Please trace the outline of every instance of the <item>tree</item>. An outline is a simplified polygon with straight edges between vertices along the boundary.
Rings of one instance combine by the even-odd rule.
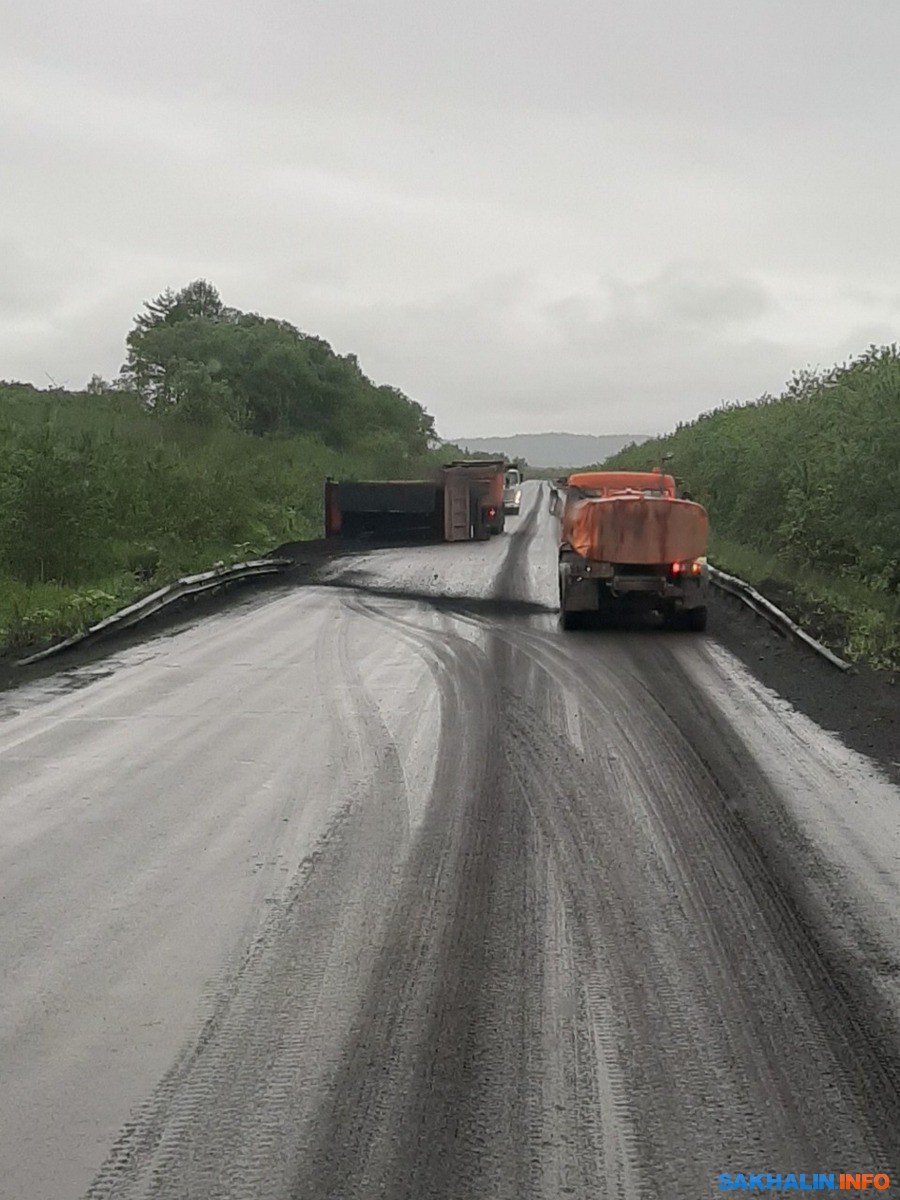
[[[210,427],[241,427],[243,414],[242,407],[226,382],[215,379],[207,367],[201,364],[190,362],[181,362],[174,365],[171,380],[172,403],[169,409],[181,419],[196,425]]]
[[[376,386],[362,371],[354,355],[338,356],[326,340],[303,333],[290,323],[226,308],[213,284],[198,279],[176,293],[170,289],[146,304],[127,337],[128,357],[122,374],[149,408],[160,413],[177,410],[183,418],[207,426],[221,421],[260,436],[312,435],[334,449],[348,449],[362,442],[377,446],[382,458],[423,455],[434,436],[433,418],[422,407],[394,387]]]
[[[170,321],[198,318],[209,320],[217,320],[222,316],[224,307],[218,290],[206,280],[199,279],[190,283],[176,294],[174,307],[170,316]]]
[[[121,370],[122,377],[130,381],[148,405],[154,407],[167,401],[164,367],[147,347],[154,344],[153,335],[162,327],[170,327],[182,322],[194,319],[215,321],[223,316],[224,307],[217,289],[206,280],[199,279],[190,283],[176,293],[169,287],[154,299],[145,303],[145,311],[136,315],[133,328],[127,337],[127,359]]]
[[[140,334],[144,333],[161,323],[169,322],[177,304],[177,297],[171,288],[167,288],[156,299],[145,302],[145,311],[135,317],[134,327],[136,332]]]

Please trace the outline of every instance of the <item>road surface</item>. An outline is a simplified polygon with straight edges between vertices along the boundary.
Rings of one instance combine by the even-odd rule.
[[[554,526],[539,485],[529,485],[521,516],[492,542],[386,551],[336,564],[324,584],[265,596],[48,682],[0,696],[0,1196],[12,1198],[286,1198],[692,1200],[717,1193],[720,1172],[900,1171],[897,1035],[900,1020],[900,794],[875,769],[760,686],[712,637],[646,629],[561,633],[555,614]]]

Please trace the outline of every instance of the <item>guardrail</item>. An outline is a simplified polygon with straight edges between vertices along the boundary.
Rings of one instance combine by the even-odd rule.
[[[283,558],[270,558],[254,560],[198,574],[183,577],[89,627],[85,630],[19,661],[18,666],[27,666],[74,646],[92,641],[105,634],[128,628],[181,600],[235,582],[260,576],[282,572],[292,565],[292,560]]]
[[[745,581],[709,566],[710,584],[735,597],[765,620],[779,632],[794,637],[842,671],[850,670],[852,664],[840,658],[830,650],[807,633],[781,610]]]

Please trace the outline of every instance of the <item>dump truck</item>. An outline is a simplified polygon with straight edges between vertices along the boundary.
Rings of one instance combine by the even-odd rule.
[[[504,481],[508,463],[505,458],[489,459],[455,460],[442,470],[446,481],[457,477],[471,481],[471,486],[479,486],[483,489],[485,518],[491,534],[504,533],[505,525],[504,498]]]
[[[436,471],[432,479],[414,480],[326,481],[324,499],[325,533],[329,538],[419,539],[448,541],[485,540],[503,529],[502,492],[504,463],[487,463],[483,460],[454,462]]]
[[[586,614],[611,615],[616,612],[657,611],[669,627],[702,631],[707,623],[708,568],[706,560],[709,518],[701,505],[677,496],[675,479],[658,469],[651,472],[581,472],[568,476],[562,513],[559,552],[559,595],[563,628],[579,628]]]

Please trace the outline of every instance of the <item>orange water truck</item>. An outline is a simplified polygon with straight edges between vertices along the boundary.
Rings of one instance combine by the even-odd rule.
[[[669,627],[702,631],[707,623],[708,570],[706,559],[709,529],[707,512],[700,504],[677,496],[674,478],[658,469],[648,472],[578,472],[567,477],[561,524],[559,555],[559,594],[562,625],[565,629],[579,628],[587,614],[611,615],[616,612],[656,611]]]

